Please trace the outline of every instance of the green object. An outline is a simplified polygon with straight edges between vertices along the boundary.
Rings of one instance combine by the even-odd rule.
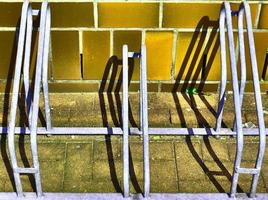
[[[161,138],[161,136],[154,136],[153,139],[156,140],[160,140]]]
[[[195,88],[188,88],[187,90],[186,88],[186,93],[192,95],[197,94],[197,89]]]

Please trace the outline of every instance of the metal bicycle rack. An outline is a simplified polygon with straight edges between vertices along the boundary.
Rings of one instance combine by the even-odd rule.
[[[224,94],[226,86],[227,75],[226,70],[226,56],[225,33],[225,23],[227,27],[229,47],[230,59],[232,76],[233,94],[235,110],[235,117],[234,130],[236,131],[237,141],[237,148],[234,167],[233,177],[230,194],[233,198],[235,195],[238,182],[238,177],[240,173],[248,174],[252,174],[253,178],[250,193],[250,197],[255,197],[258,180],[260,173],[263,157],[264,156],[266,139],[265,134],[265,129],[262,104],[260,92],[260,88],[254,41],[250,10],[248,3],[246,2],[241,3],[238,13],[238,29],[239,51],[241,67],[241,75],[240,90],[238,84],[236,62],[235,54],[234,39],[232,27],[232,22],[230,4],[225,2],[220,13],[220,19],[219,23],[220,29],[221,58],[222,73],[221,82],[220,98],[219,102],[217,123],[216,127],[216,131],[220,131],[220,128],[222,120],[222,116],[224,100]],[[259,142],[259,149],[255,168],[240,168],[243,148],[243,136],[241,110],[246,80],[246,62],[245,57],[244,34],[243,24],[244,12],[246,21],[250,55],[255,98],[255,102],[258,122]]]
[[[13,199],[18,197],[33,198],[39,197],[43,199],[74,199],[78,198],[87,199],[99,199],[142,198],[165,199],[163,198],[178,199],[227,199],[230,197],[235,197],[238,180],[238,174],[243,173],[253,175],[253,179],[250,193],[250,197],[256,197],[256,189],[264,153],[266,136],[267,131],[264,125],[263,112],[261,99],[254,41],[252,27],[250,9],[247,2],[241,3],[240,10],[236,13],[238,16],[239,49],[241,66],[241,75],[240,90],[238,81],[236,63],[234,39],[232,25],[232,14],[229,2],[224,2],[221,10],[219,24],[220,30],[221,62],[221,89],[220,89],[216,128],[148,128],[147,92],[146,49],[145,45],[142,45],[141,52],[129,52],[127,44],[123,46],[123,91],[122,114],[123,124],[122,128],[118,127],[111,128],[99,127],[101,128],[81,127],[52,127],[51,120],[49,102],[47,76],[51,17],[49,4],[46,0],[42,3],[41,10],[32,10],[30,3],[26,0],[23,4],[19,33],[17,53],[10,115],[9,128],[1,127],[3,135],[8,133],[8,145],[16,189],[16,193],[0,193],[0,198]],[[234,135],[237,139],[237,149],[234,166],[233,177],[230,195],[226,194],[150,194],[149,140],[149,134],[154,135],[218,135],[227,136]],[[43,193],[41,184],[39,164],[37,150],[37,134],[64,135],[70,134],[89,135],[123,135],[123,194],[104,194],[86,193],[82,194],[62,193]],[[247,129],[242,127],[241,107],[243,99],[246,77],[246,70],[243,19],[245,13],[247,30],[254,87],[257,114],[259,126],[256,128]],[[143,135],[144,165],[144,194],[129,194],[129,135]],[[136,58],[140,58],[140,128],[129,128],[128,123],[128,58]],[[225,25],[227,29],[232,78],[233,92],[233,97],[235,109],[235,121],[233,129],[227,128],[221,128],[224,100],[227,78],[226,52],[225,37]],[[31,149],[33,161],[33,167],[29,168],[20,168],[17,163],[14,140],[15,134],[22,134],[30,134]],[[240,168],[243,146],[243,135],[254,135],[260,138],[258,155],[255,168]],[[38,50],[33,98],[31,96],[32,92],[29,86],[29,72],[31,44],[33,24],[32,19],[34,15],[40,15],[40,20]],[[26,103],[29,127],[15,127],[16,115],[19,93],[20,84],[22,77],[26,96]],[[20,174],[34,174],[36,189],[36,193],[23,193]],[[37,127],[39,107],[40,92],[42,86],[44,96],[46,120],[46,127]],[[265,194],[258,194],[259,197],[264,197]]]

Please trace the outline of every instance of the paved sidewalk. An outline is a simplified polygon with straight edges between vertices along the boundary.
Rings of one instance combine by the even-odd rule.
[[[47,192],[121,192],[122,188],[122,138],[118,136],[38,136],[38,143],[39,158],[40,162],[43,190]],[[236,138],[224,137],[217,138],[211,137],[177,137],[171,136],[160,137],[150,136],[150,143],[151,192],[229,192],[231,178],[236,145]],[[79,94],[50,94],[51,100],[53,126],[120,126],[120,101],[117,95]],[[150,93],[149,98],[149,123],[151,127],[179,127],[183,126],[192,127],[197,127],[203,124],[214,126],[215,122],[215,111],[217,103],[217,95],[211,94],[200,96],[194,95],[193,100],[189,96],[173,95],[168,93],[160,94]],[[138,193],[143,192],[143,165],[142,138],[138,136],[130,136],[130,174],[131,192]],[[0,168],[0,191],[13,191],[11,167],[8,160],[7,137],[2,135],[1,139]],[[20,166],[30,166],[32,162],[31,158],[28,136],[17,136],[16,141],[16,150]],[[258,139],[254,137],[245,137],[245,147],[242,165],[246,167],[254,166],[258,145]],[[253,96],[247,95],[243,110],[243,123],[250,122],[257,124],[254,112]],[[138,102],[139,98],[137,94],[130,94],[130,103],[131,113],[130,124],[137,127],[139,123]],[[259,181],[258,192],[268,192],[268,154],[266,150],[263,168]],[[227,96],[226,109],[224,113],[224,123],[231,128],[233,118],[231,97]],[[240,175],[238,191],[249,192],[251,175]],[[33,191],[34,185],[34,179],[30,176],[23,175],[22,178],[24,191]],[[264,110],[268,109],[268,103],[266,95],[264,95]],[[0,116],[4,124],[6,116],[2,106],[0,111],[4,114]],[[18,123],[24,124],[26,118],[22,116]],[[189,99],[197,104],[187,103]],[[183,117],[178,114],[182,109]],[[268,119],[266,113],[265,115],[266,122]],[[4,99],[3,94],[0,98]]]

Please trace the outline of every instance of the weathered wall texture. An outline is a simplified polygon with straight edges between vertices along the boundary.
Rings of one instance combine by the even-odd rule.
[[[120,78],[122,53],[121,49],[123,44],[128,44],[131,51],[139,51],[141,43],[146,43],[147,49],[149,91],[172,91],[175,85],[181,90],[185,90],[190,87],[195,87],[201,90],[217,91],[220,77],[220,53],[218,29],[218,18],[221,5],[221,1],[143,1],[84,1],[57,0],[59,1],[51,1],[52,15],[52,53],[50,67],[50,90],[56,92],[75,92],[86,91],[91,92],[98,91],[102,80],[112,80]],[[0,91],[6,90],[5,80],[12,75],[15,60],[16,46],[16,28],[19,23],[22,1],[0,1],[0,77],[1,81]],[[268,62],[268,1],[250,1],[258,63],[259,75],[263,80],[261,84],[262,92],[268,88],[268,83],[264,79],[268,76],[262,73]],[[131,80],[130,91],[138,91],[139,67],[139,60],[134,60],[130,66]],[[247,88],[248,92],[252,88],[249,55],[247,50],[248,76],[249,84]],[[232,1],[232,9],[237,11],[240,1]],[[33,44],[33,64],[37,44]],[[233,17],[234,28],[237,28],[237,17]],[[33,6],[37,8],[41,5],[37,1]],[[197,84],[188,84],[193,81]],[[227,74],[230,80],[230,73]],[[205,84],[199,82],[203,80]]]

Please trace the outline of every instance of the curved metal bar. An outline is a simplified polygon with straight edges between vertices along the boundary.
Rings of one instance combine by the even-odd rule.
[[[262,102],[260,92],[260,87],[259,80],[257,63],[255,47],[254,38],[252,29],[252,25],[250,8],[247,2],[243,1],[240,6],[239,16],[238,20],[239,34],[241,40],[239,41],[240,45],[240,46],[244,47],[243,26],[243,22],[244,12],[245,14],[247,29],[247,35],[249,43],[249,48],[251,64],[252,74],[254,89],[254,93],[256,105],[256,111],[258,120],[259,134],[260,139],[259,140],[259,149],[255,167],[258,171],[258,173],[254,174],[251,186],[250,196],[255,198],[256,194],[256,190],[261,167],[265,150],[266,142],[265,127],[263,113]],[[244,48],[240,48],[240,56],[244,56],[242,60],[245,66],[245,49]],[[242,95],[243,98],[243,94],[239,94]]]
[[[52,127],[51,122],[50,106],[49,102],[48,87],[48,57],[49,53],[50,37],[51,19],[51,11],[49,6],[48,5],[46,18],[45,35],[44,48],[43,57],[42,76],[43,93],[44,99],[45,108],[46,120],[46,126],[47,130],[51,130]]]
[[[244,10],[242,9],[240,9],[238,15],[238,31],[239,49],[239,53],[241,73],[240,82],[240,102],[241,108],[242,110],[242,106],[244,94],[246,82],[246,66],[245,53],[244,38],[243,21]],[[236,129],[236,119],[235,118],[234,123],[233,127],[235,131]]]
[[[31,137],[30,142],[31,140],[31,148],[34,168],[37,169],[37,173],[34,174],[35,177],[36,187],[37,196],[42,196],[42,191],[40,174],[38,157],[37,148],[37,129],[38,113],[39,109],[40,91],[40,87],[42,72],[44,51],[45,39],[46,30],[47,18],[47,14],[49,10],[49,6],[47,0],[42,3],[41,11],[40,26],[39,39],[38,46],[37,61],[36,70],[35,83],[34,90],[33,105],[32,116]]]
[[[123,99],[122,107],[123,131],[123,189],[124,187],[123,192],[124,197],[129,197],[129,142],[129,138],[128,117],[128,47],[127,45],[123,45],[122,51],[123,51]]]
[[[30,60],[31,49],[32,35],[33,24],[32,13],[32,9],[30,3],[28,7],[27,18],[27,29],[26,34],[25,51],[23,69],[23,77],[26,102],[27,110],[26,108],[28,115],[28,119],[29,127],[31,127],[31,109],[32,111],[31,104],[32,99],[31,97],[31,93],[29,89],[30,86],[29,81],[30,77],[29,79]]]
[[[147,74],[146,47],[145,45],[142,45],[141,50],[141,84],[142,90],[140,91],[142,94],[142,120],[141,118],[142,124],[142,129],[141,129],[143,136],[144,150],[143,148],[144,160],[144,196],[145,198],[149,197],[150,189],[150,172],[149,153],[149,143],[148,124],[148,110],[147,91]]]
[[[236,122],[237,142],[237,148],[234,166],[233,178],[232,182],[230,195],[233,197],[235,195],[237,186],[238,178],[238,172],[237,172],[240,167],[243,147],[243,140],[242,123],[241,110],[239,92],[239,87],[237,73],[235,51],[234,39],[232,25],[231,11],[229,2],[224,2],[220,14],[220,35],[221,51],[222,73],[225,75],[222,75],[220,98],[218,112],[220,117],[218,117],[217,121],[217,125],[216,129],[220,127],[222,119],[222,111],[224,100],[224,95],[226,84],[226,72],[224,68],[226,69],[226,60],[225,37],[225,32],[224,28],[226,24],[227,29],[229,48],[230,60],[231,66],[232,80],[233,92],[233,96],[235,111]]]
[[[225,93],[227,81],[227,73],[226,54],[225,33],[225,19],[226,17],[225,10],[221,9],[220,14],[219,24],[220,38],[220,46],[221,52],[220,50],[221,60],[221,76],[220,89],[218,106],[217,113],[216,128],[216,132],[220,132],[222,122],[223,110],[224,105]]]
[[[14,175],[14,178],[16,190],[18,196],[22,196],[22,188],[20,176],[18,172],[15,171],[18,167],[15,150],[14,135],[15,128],[16,114],[18,102],[19,91],[20,83],[20,79],[22,64],[24,48],[27,17],[28,11],[30,6],[29,5],[29,1],[25,0],[22,7],[22,13],[21,17],[19,35],[17,51],[15,68],[14,79],[12,94],[12,98],[10,116],[9,126],[8,139],[8,145],[11,163]]]
[[[232,77],[233,95],[235,111],[236,123],[236,129],[237,135],[236,148],[237,146],[236,153],[234,167],[233,178],[232,182],[230,195],[233,197],[235,195],[237,187],[238,179],[238,170],[240,167],[242,157],[243,145],[243,140],[242,123],[241,110],[239,92],[236,63],[235,50],[233,34],[232,25],[231,12],[230,5],[228,2],[224,2],[226,17],[227,29],[228,35],[229,47],[231,66]]]
[[[243,21],[243,16],[244,12],[243,9],[240,9],[238,15],[238,31],[239,49],[239,53],[241,69],[240,92],[240,101],[241,107],[242,109],[242,105],[245,88],[246,80],[246,66],[245,53],[244,38]]]

